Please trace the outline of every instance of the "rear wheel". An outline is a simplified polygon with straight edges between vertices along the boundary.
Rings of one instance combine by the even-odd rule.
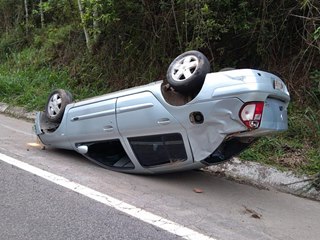
[[[206,75],[210,70],[210,64],[207,58],[200,52],[192,50],[194,51],[189,51],[184,53],[180,55],[175,59],[173,61],[170,65],[167,72],[167,81],[176,91],[189,94],[199,91],[201,88],[205,79]]]
[[[60,123],[64,113],[65,108],[68,104],[72,102],[72,97],[71,93],[62,89],[58,89],[54,91],[49,95],[45,110],[45,114],[48,119],[52,122],[56,123]]]

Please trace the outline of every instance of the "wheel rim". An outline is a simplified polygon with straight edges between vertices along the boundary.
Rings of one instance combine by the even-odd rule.
[[[60,95],[58,94],[54,94],[50,99],[48,106],[48,112],[50,116],[51,117],[55,117],[59,114],[61,110],[61,106],[62,100]]]
[[[192,76],[196,71],[198,67],[199,63],[199,61],[197,57],[189,55],[183,58],[174,65],[172,71],[172,78],[177,81],[184,81]]]

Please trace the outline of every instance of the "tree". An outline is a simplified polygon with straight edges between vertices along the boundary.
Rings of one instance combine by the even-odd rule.
[[[24,0],[25,14],[25,23],[26,35],[28,35],[29,31],[29,20],[28,5],[28,1],[26,0]]]
[[[44,17],[43,4],[43,0],[40,0],[39,8],[40,12],[41,26],[41,28],[44,28]]]
[[[82,4],[82,0],[76,0],[78,1],[78,5],[81,21],[82,26],[86,41],[86,45],[89,52],[93,51],[92,50],[91,46],[91,42],[90,37],[88,31],[86,27],[86,24],[84,16],[85,13],[84,12]]]

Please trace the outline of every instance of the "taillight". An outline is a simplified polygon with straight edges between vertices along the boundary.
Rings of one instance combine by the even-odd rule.
[[[240,118],[243,123],[251,130],[259,128],[261,122],[264,105],[264,102],[248,102],[250,103],[246,103],[241,109],[239,113]]]

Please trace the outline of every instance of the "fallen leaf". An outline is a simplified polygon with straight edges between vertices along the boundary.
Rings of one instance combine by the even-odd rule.
[[[247,208],[247,207],[243,205],[243,206],[245,209],[245,213],[247,213],[251,214],[251,217],[257,219],[261,219],[262,215],[256,212],[255,210]]]
[[[253,218],[260,219],[262,217],[260,216],[262,215],[258,214],[255,213],[250,216]]]
[[[195,188],[192,190],[196,193],[203,193],[203,190],[199,188]]]

